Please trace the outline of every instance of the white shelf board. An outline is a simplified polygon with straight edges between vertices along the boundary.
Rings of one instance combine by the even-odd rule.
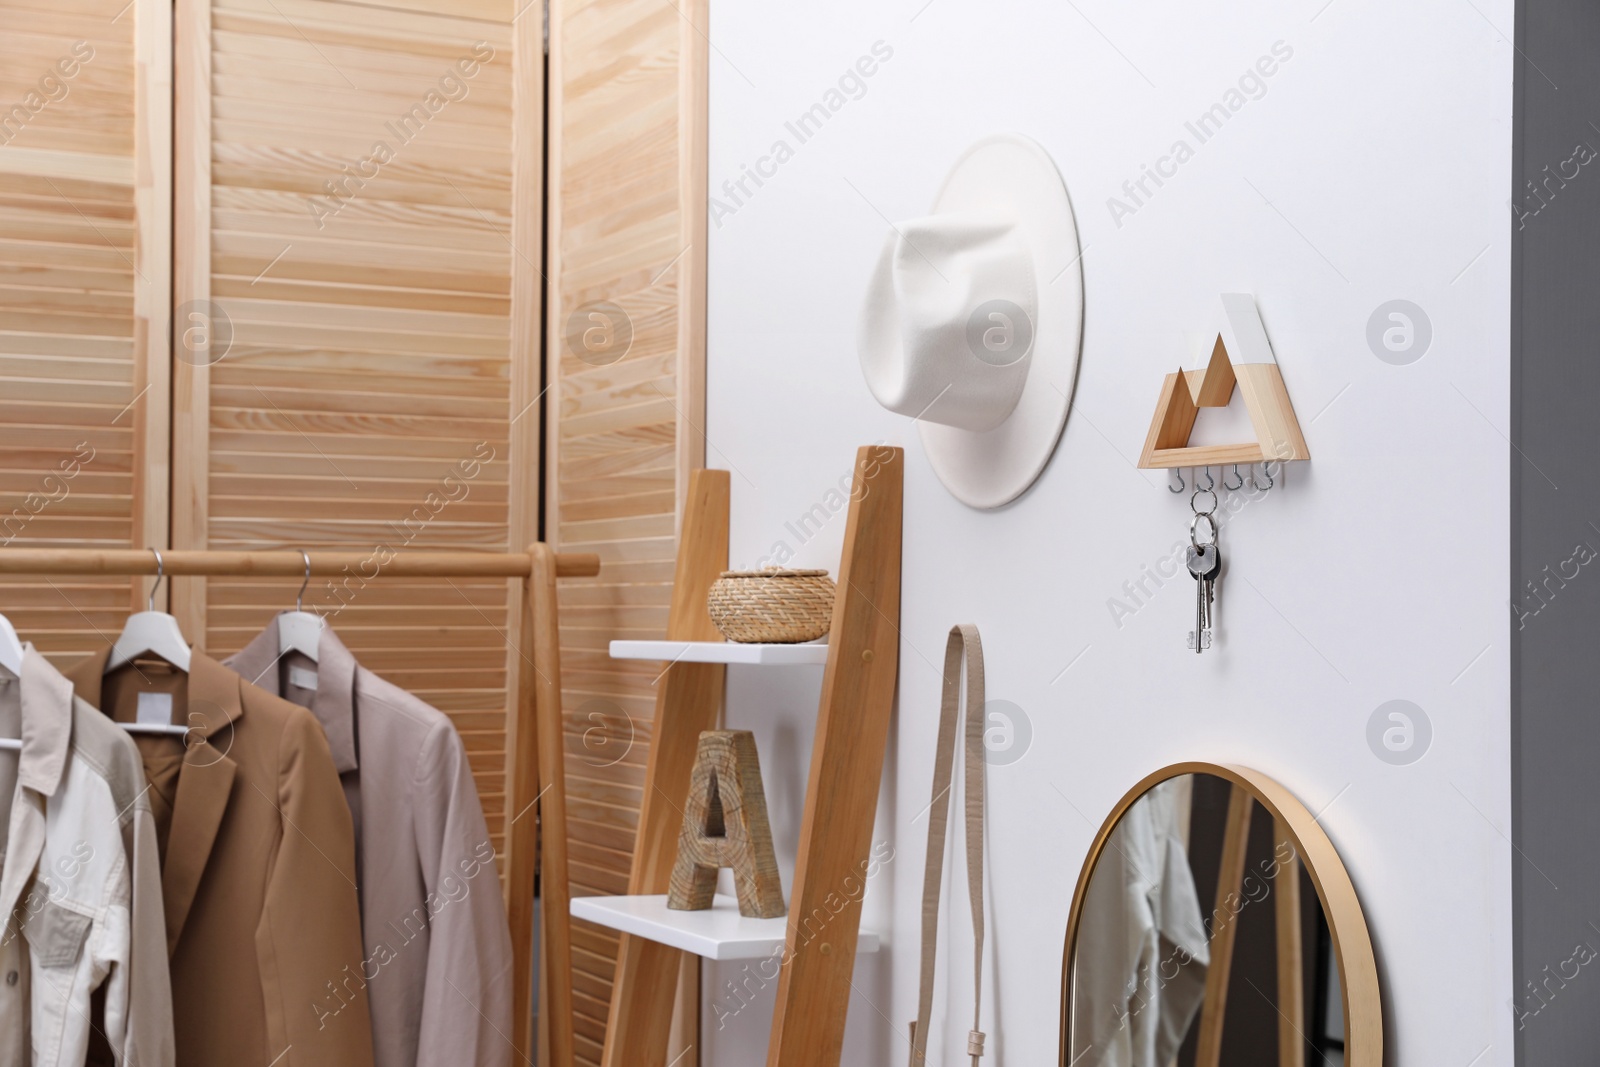
[[[591,897],[580,897],[570,900],[570,912],[574,917],[671,946],[713,960],[765,959],[778,953],[785,944],[787,918],[757,919],[740,915],[736,898],[717,894],[710,910],[676,911],[667,909],[667,895]],[[873,953],[879,949],[879,935],[863,930],[857,936],[857,954]]]
[[[673,641],[617,640],[610,643],[610,658],[683,662],[767,665],[826,665],[829,646],[825,643],[781,644],[765,644],[726,642],[691,642]]]

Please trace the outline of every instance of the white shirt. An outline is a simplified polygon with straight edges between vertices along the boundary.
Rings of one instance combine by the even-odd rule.
[[[86,1061],[91,1030],[91,994],[105,987],[102,1029],[120,1067],[170,1067],[175,1056],[154,831],[136,747],[120,728],[72,694],[72,686],[30,645],[25,645],[21,680],[6,677],[0,687],[0,736],[21,737],[21,752],[0,751],[0,819],[7,828],[0,852],[0,1067],[78,1067]]]
[[[1074,958],[1073,1061],[1081,1067],[1169,1067],[1203,998],[1209,949],[1199,901],[1183,841],[1189,779],[1177,777],[1154,786],[1125,812],[1099,857],[1085,897]]]

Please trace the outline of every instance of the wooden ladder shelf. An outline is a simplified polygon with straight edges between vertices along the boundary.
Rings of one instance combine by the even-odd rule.
[[[871,445],[858,450],[787,922],[785,944],[767,1067],[838,1067],[860,927],[861,900],[851,897],[837,914],[837,888],[867,868],[898,667],[904,451]],[[668,665],[660,681],[629,891],[631,895],[667,894],[700,732],[718,728],[725,665],[679,659]],[[666,1067],[679,975],[699,973],[684,966],[684,951],[625,932],[621,938],[602,1062],[606,1067]],[[728,565],[729,479],[727,471],[694,471],[684,514],[666,637],[669,641],[720,641],[705,606],[710,585]],[[689,990],[688,1003],[698,1003],[698,990]],[[828,922],[806,922],[820,913]]]

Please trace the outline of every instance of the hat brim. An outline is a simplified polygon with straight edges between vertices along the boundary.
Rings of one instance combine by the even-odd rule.
[[[1065,428],[1081,357],[1084,304],[1080,243],[1068,190],[1049,154],[1033,140],[1015,133],[988,137],[971,146],[955,164],[935,200],[933,211],[1013,212],[1018,230],[1032,251],[1038,302],[1030,370],[1017,406],[1001,425],[981,433],[919,420],[918,428],[927,456],[938,477],[956,498],[973,508],[994,509],[1017,499],[1036,481],[1048,463]]]

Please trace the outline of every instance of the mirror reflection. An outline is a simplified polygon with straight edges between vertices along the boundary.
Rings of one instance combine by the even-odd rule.
[[[1343,1067],[1345,1034],[1338,970],[1326,917],[1293,837],[1247,789],[1215,774],[1186,774],[1158,783],[1127,809],[1106,840],[1084,897],[1071,958],[1067,1064],[1076,1067]]]

